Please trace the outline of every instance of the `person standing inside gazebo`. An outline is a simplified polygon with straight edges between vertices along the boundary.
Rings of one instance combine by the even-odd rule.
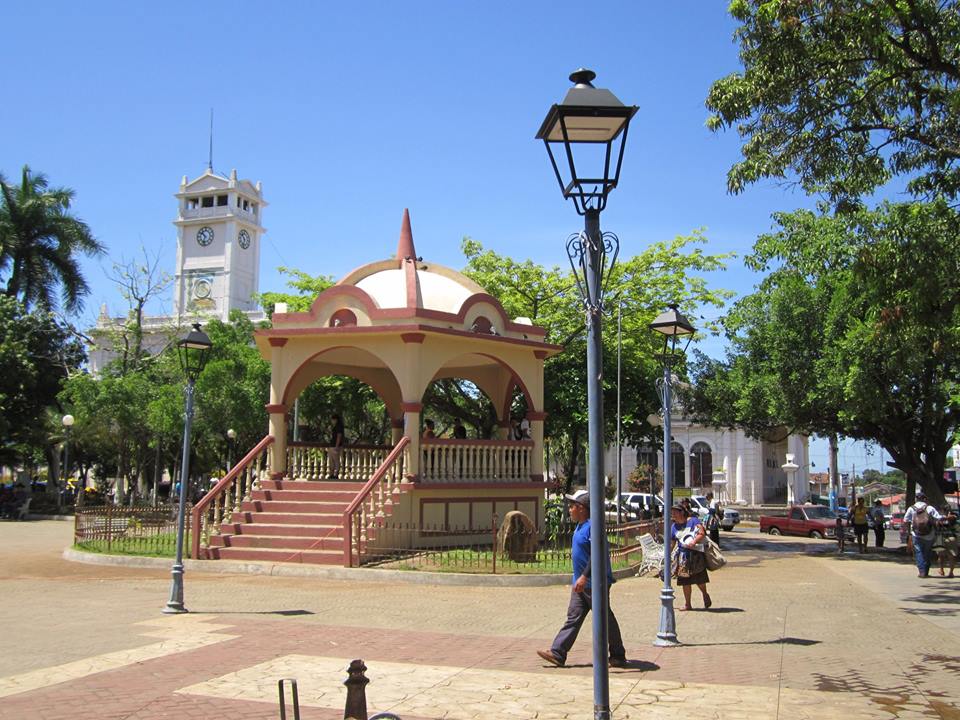
[[[334,413],[331,416],[331,435],[330,446],[328,450],[329,457],[330,479],[338,479],[339,473],[342,450],[344,443],[344,427],[340,414]]]

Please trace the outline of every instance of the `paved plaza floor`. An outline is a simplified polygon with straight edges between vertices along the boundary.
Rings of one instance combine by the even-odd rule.
[[[564,669],[547,666],[534,651],[547,647],[565,616],[569,587],[491,587],[413,584],[400,579],[376,582],[342,579],[187,572],[185,583],[188,615],[161,615],[169,590],[169,571],[81,564],[62,559],[73,528],[69,522],[0,522],[0,576],[5,612],[0,670],[0,719],[278,718],[277,679],[291,677],[298,681],[302,719],[343,718],[345,670],[351,659],[362,658],[367,664],[369,713],[391,711],[405,719],[593,718],[590,630],[587,624]],[[893,553],[837,556],[827,541],[768,537],[741,528],[723,537],[730,565],[710,578],[714,607],[705,613],[695,590],[695,611],[676,613],[681,647],[662,649],[652,646],[658,623],[660,582],[650,578],[629,578],[614,585],[612,597],[630,659],[629,667],[609,671],[613,718],[923,718],[960,719],[960,579],[919,578],[906,558]]]

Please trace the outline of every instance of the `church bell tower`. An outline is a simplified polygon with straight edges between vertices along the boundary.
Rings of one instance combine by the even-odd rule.
[[[184,175],[178,194],[178,216],[174,223],[178,229],[178,239],[174,294],[174,315],[181,320],[200,315],[215,316],[226,321],[230,311],[236,309],[250,313],[255,312],[258,307],[253,297],[259,290],[260,243],[265,230],[262,224],[262,212],[267,203],[263,200],[261,182],[254,184],[247,180],[238,180],[236,170],[231,171],[229,179],[208,170],[191,182]]]

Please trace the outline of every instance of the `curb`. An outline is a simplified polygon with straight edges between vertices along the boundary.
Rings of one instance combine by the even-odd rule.
[[[353,568],[318,566],[303,564],[221,560],[215,561],[184,559],[184,568],[189,571],[216,574],[239,574],[293,577],[312,577],[339,580],[403,583],[419,585],[454,586],[534,587],[571,584],[571,574],[530,575],[514,574],[505,575],[457,573],[437,573],[369,568]],[[124,556],[82,552],[69,547],[63,551],[63,558],[69,561],[97,565],[165,570],[171,567],[172,559],[134,556]],[[636,576],[636,568],[626,568],[613,573],[616,580]]]

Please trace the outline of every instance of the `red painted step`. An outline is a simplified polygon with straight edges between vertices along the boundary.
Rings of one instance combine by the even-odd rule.
[[[317,537],[332,536],[341,537],[343,533],[342,524],[328,525],[317,525],[305,524],[299,525],[289,524],[237,523],[221,525],[221,535],[245,535],[299,537]]]
[[[279,536],[233,535],[221,535],[211,537],[211,546],[223,548],[263,548],[301,550],[320,550],[343,551],[343,540],[339,537],[301,537]]]
[[[212,547],[207,550],[209,558],[218,559],[275,562],[328,565],[343,565],[343,551],[254,548]]]
[[[343,514],[350,502],[324,502],[320,501],[306,502],[279,500],[252,500],[241,502],[241,511],[251,512],[251,511],[271,513],[290,513],[310,515],[319,514]]]

